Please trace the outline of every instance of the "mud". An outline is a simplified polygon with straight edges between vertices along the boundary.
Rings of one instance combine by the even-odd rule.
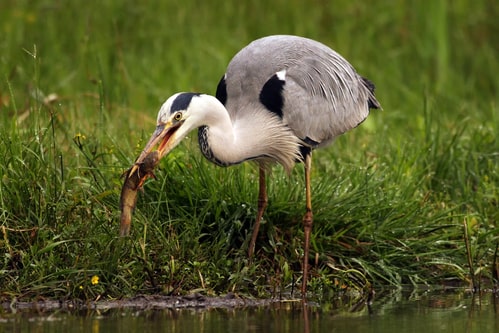
[[[95,301],[67,300],[41,300],[33,302],[21,302],[14,300],[10,302],[2,302],[2,307],[4,311],[30,310],[42,311],[64,310],[68,311],[91,310],[124,309],[149,310],[154,309],[178,309],[195,308],[199,309],[222,308],[240,308],[266,306],[282,302],[284,300],[272,299],[250,299],[237,296],[233,294],[229,294],[223,297],[209,297],[199,294],[194,294],[185,296],[168,296],[154,295],[140,296],[119,300],[103,300]],[[299,300],[291,300],[294,301],[299,302]]]

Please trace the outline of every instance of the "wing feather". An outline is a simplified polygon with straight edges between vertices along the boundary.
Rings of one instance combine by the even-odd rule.
[[[242,116],[258,102],[262,88],[278,72],[285,71],[285,84],[282,92],[283,98],[282,120],[306,145],[310,146],[309,142],[315,142],[319,145],[324,145],[330,142],[337,136],[355,127],[367,117],[370,107],[380,106],[373,94],[374,88],[370,82],[358,75],[354,69],[342,56],[323,44],[303,37],[279,35],[262,38],[253,42],[243,49],[231,60],[226,73],[227,100],[226,107],[233,121]],[[261,108],[261,112],[265,112],[265,108]]]

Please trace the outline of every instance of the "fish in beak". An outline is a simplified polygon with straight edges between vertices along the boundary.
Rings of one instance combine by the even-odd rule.
[[[182,123],[178,122],[173,125],[169,122],[167,123],[158,125],[142,152],[132,167],[125,172],[125,180],[122,189],[120,199],[121,218],[120,229],[120,236],[125,236],[129,235],[132,215],[137,199],[137,191],[142,188],[143,183],[150,177],[155,178],[153,171],[159,162],[159,160],[175,147],[180,140],[175,134]],[[159,147],[155,150],[156,146]]]
[[[158,158],[160,159],[166,155],[177,145],[180,140],[175,136],[177,129],[181,126],[182,122],[178,122],[174,124],[169,122],[165,124],[161,124],[157,126],[150,139],[141,153],[134,164],[128,175],[128,177],[132,176],[139,168],[148,154],[152,152],[157,145]]]

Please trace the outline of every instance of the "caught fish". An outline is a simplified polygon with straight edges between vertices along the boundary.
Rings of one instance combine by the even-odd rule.
[[[153,171],[158,164],[160,159],[158,151],[152,151],[139,163],[137,163],[124,173],[125,180],[122,188],[120,200],[121,217],[120,230],[120,236],[125,236],[129,235],[132,215],[134,209],[136,205],[137,197],[137,192],[142,186],[146,179],[150,177],[155,178]]]

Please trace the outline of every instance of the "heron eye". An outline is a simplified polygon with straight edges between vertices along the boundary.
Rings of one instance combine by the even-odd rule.
[[[181,112],[177,112],[177,114],[176,112],[173,118],[175,121],[180,121],[182,118],[182,114]]]

